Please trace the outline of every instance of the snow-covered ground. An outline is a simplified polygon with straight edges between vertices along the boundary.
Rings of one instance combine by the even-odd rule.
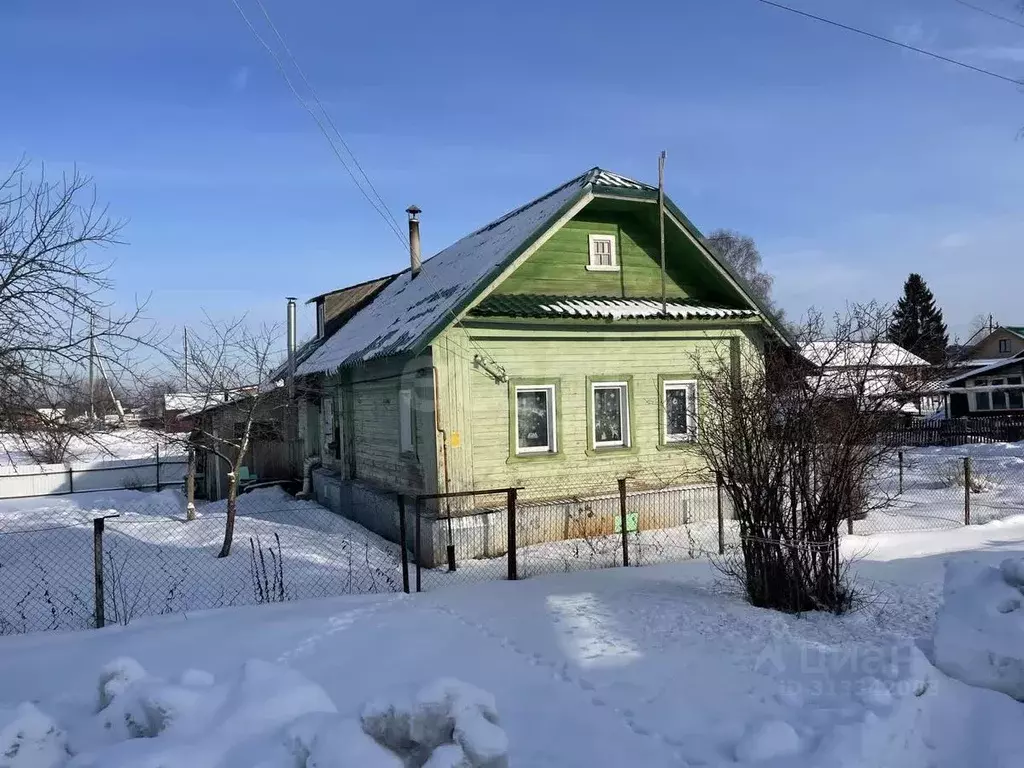
[[[162,453],[183,453],[182,449],[174,441],[181,437],[154,430],[138,427],[130,427],[108,430],[99,430],[86,436],[74,436],[68,446],[66,461],[70,463],[85,463],[113,459],[139,459],[154,457],[158,445]],[[24,441],[20,436],[8,433],[0,433],[0,465],[33,465],[38,463],[30,454]]]
[[[257,490],[239,497],[233,550],[229,558],[216,558],[225,534],[225,502],[201,505],[198,520],[186,522],[184,499],[177,489],[154,493],[119,491],[0,501],[0,634],[47,629],[80,629],[93,624],[93,519],[108,515],[104,535],[105,614],[108,623],[125,623],[143,616],[269,601],[401,590],[400,556],[396,547],[358,525],[314,503],[297,500],[276,487]]]
[[[866,520],[855,521],[855,533],[913,530],[963,526],[965,499],[963,475],[964,458],[969,456],[971,476],[976,487],[970,498],[972,524],[977,524],[1024,512],[1024,442],[967,445],[949,447],[907,448],[904,452],[903,492],[899,493],[899,465],[894,461],[882,475],[881,489],[887,503],[885,507],[870,512]]]
[[[1007,768],[1019,765],[1024,750],[1023,705],[1000,693],[974,688],[946,676],[930,663],[932,633],[941,604],[945,561],[951,559],[997,565],[1006,557],[1024,554],[1024,515],[972,528],[848,537],[845,551],[860,556],[856,574],[876,598],[858,613],[842,617],[819,614],[789,616],[751,607],[720,583],[706,561],[640,568],[599,570],[461,587],[418,595],[365,595],[151,618],[101,631],[0,637],[0,709],[31,701],[36,709],[5,716],[16,725],[0,732],[64,733],[71,766],[191,768],[377,765],[342,753],[365,743],[354,724],[370,699],[410,695],[440,677],[453,677],[493,693],[510,749],[511,766],[721,766],[739,763],[792,768],[971,767]],[[175,684],[148,711],[181,713],[181,729],[126,745],[122,718],[105,730],[101,723],[121,710],[99,712],[98,671],[119,656],[136,659],[148,675]],[[335,746],[304,762],[282,745],[311,744],[323,733],[339,734]],[[12,766],[22,768],[65,766],[68,754],[61,746],[48,763],[24,750]]]

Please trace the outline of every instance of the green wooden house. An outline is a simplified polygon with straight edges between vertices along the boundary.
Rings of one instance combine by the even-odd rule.
[[[318,338],[304,350],[297,372],[304,396],[300,426],[317,499],[392,539],[398,535],[394,493],[438,493],[520,486],[524,501],[614,492],[617,477],[629,476],[634,485],[664,486],[700,466],[691,442],[700,426],[700,390],[695,371],[695,356],[727,353],[732,361],[762,359],[767,339],[786,340],[740,279],[708,249],[698,231],[671,201],[666,198],[664,304],[657,188],[596,167],[472,233],[422,263],[415,256],[405,272],[316,296]]]

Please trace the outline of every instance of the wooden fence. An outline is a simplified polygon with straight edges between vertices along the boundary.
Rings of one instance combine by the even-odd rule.
[[[935,446],[956,446],[981,443],[1016,442],[1024,440],[1024,413],[1020,416],[1002,416],[968,417],[955,419],[931,420],[919,417],[907,417],[894,424],[884,438],[889,445],[922,447]]]

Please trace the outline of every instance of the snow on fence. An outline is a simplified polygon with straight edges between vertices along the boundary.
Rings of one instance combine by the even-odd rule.
[[[158,490],[182,484],[187,468],[187,457],[183,454],[162,455],[157,451],[153,456],[143,459],[121,459],[57,464],[0,466],[0,499],[12,499],[89,492],[127,489],[142,490]]]

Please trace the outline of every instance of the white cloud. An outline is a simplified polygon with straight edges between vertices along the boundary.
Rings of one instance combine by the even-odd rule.
[[[955,53],[962,58],[971,58],[1024,63],[1024,46],[992,45],[961,48]]]
[[[971,238],[966,234],[962,232],[953,232],[946,235],[939,240],[937,244],[938,248],[946,250],[958,250],[963,248],[970,244]]]
[[[240,66],[234,70],[231,76],[230,81],[231,86],[234,91],[239,93],[245,90],[248,84],[251,69],[247,66]]]

